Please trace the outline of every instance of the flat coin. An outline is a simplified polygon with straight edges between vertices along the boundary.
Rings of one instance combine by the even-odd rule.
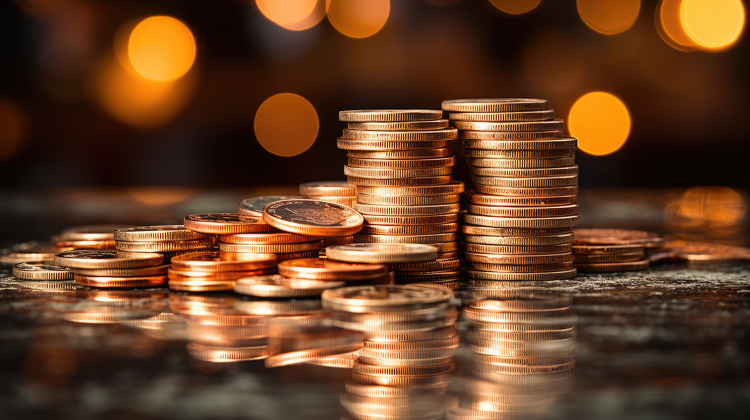
[[[516,137],[531,137],[529,138],[508,138],[500,136],[495,132],[462,131],[460,144],[461,148],[492,150],[523,150],[528,151],[551,150],[563,150],[575,149],[577,146],[577,139],[565,137],[561,137],[561,133],[553,132],[555,135],[545,134],[533,134],[537,132],[518,132]]]
[[[274,274],[275,270],[273,268],[245,271],[206,272],[204,271],[184,271],[172,269],[170,268],[167,275],[170,280],[189,279],[193,278],[208,279],[219,281],[236,280],[246,277]]]
[[[270,225],[287,232],[319,236],[333,236],[337,237],[351,235],[359,231],[364,221],[363,216],[350,208],[339,204],[306,199],[280,201],[267,205],[264,210],[264,220]]]
[[[464,234],[469,235],[498,236],[518,237],[521,236],[535,236],[546,235],[567,234],[572,233],[571,228],[564,227],[562,228],[547,228],[537,229],[492,227],[465,225],[462,225],[461,230]]]
[[[393,307],[415,305],[426,305],[447,302],[453,295],[450,291],[444,288],[432,288],[404,285],[374,285],[370,286],[355,286],[329,290],[322,294],[323,305],[329,304],[368,307]]]
[[[356,197],[345,197],[323,196],[305,196],[301,198],[312,199],[319,201],[335,203],[349,207],[353,207],[356,202]]]
[[[367,186],[390,187],[428,186],[447,184],[452,181],[452,175],[443,175],[441,176],[436,176],[409,178],[368,178],[348,176],[347,178],[349,182],[359,186]]]
[[[124,252],[113,250],[77,250],[75,251],[67,251],[55,254],[54,259],[56,265],[72,268],[99,269],[120,268],[135,268],[159,265],[163,263],[164,259],[163,255],[156,253],[146,253]]]
[[[157,226],[143,226],[118,229],[114,231],[114,240],[119,242],[123,241],[130,242],[153,242],[176,241],[185,241],[209,238],[209,235],[187,229],[184,225],[159,225]]]
[[[69,280],[73,279],[73,274],[67,267],[50,265],[43,263],[33,263],[20,263],[13,266],[12,274],[17,278],[25,280]]]
[[[373,263],[404,263],[428,261],[437,259],[438,255],[438,248],[430,245],[416,244],[390,244],[358,243],[359,244],[341,245],[337,245],[326,248],[326,256],[331,259],[341,261],[350,262]]]
[[[283,244],[273,244],[269,245],[261,244],[237,244],[219,243],[219,250],[223,252],[236,253],[276,254],[295,253],[312,251],[322,249],[322,242],[318,240],[319,241]]]
[[[276,255],[265,253],[244,254],[238,258],[238,254],[221,252],[197,252],[176,256],[171,259],[171,267],[176,270],[205,272],[210,273],[214,272],[241,271],[255,270],[275,267],[278,259]]]
[[[463,239],[465,243],[470,243],[492,245],[517,246],[530,246],[572,244],[573,232],[560,234],[551,235],[517,236],[495,236],[473,235],[464,235]]]
[[[558,280],[574,278],[577,272],[575,268],[566,270],[550,272],[519,273],[499,272],[493,272],[470,270],[463,270],[464,276],[471,279],[490,280],[512,281],[516,280],[525,281],[543,281]]]
[[[380,131],[392,131],[415,130],[434,130],[448,128],[449,126],[449,120],[445,119],[440,119],[436,120],[389,122],[353,122],[349,123],[347,128],[351,130]]]
[[[425,216],[389,216],[365,215],[364,217],[368,224],[379,225],[425,225],[441,223],[450,223],[458,221],[458,214],[452,214],[435,215]]]
[[[418,244],[431,244],[455,241],[458,241],[458,232],[448,232],[444,233],[419,235],[371,235],[363,234],[355,235],[354,239],[356,243],[395,243]]]
[[[171,241],[149,242],[126,242],[122,241],[116,243],[116,249],[120,251],[129,252],[147,252],[151,253],[160,252],[168,252],[201,250],[210,249],[214,244],[214,238],[204,238],[206,239],[201,239],[186,241]]]
[[[512,112],[523,111],[546,110],[548,103],[546,99],[526,98],[472,98],[468,99],[460,99],[446,100],[442,102],[442,110],[452,112]]]
[[[470,168],[470,171],[473,175],[509,178],[526,178],[549,177],[556,177],[574,175],[578,175],[578,165],[566,166],[559,166],[555,165],[555,167],[537,168],[490,168],[482,167]],[[568,164],[573,162],[564,162]]]
[[[383,151],[369,151],[351,150],[346,153],[349,158],[362,159],[425,159],[451,156],[451,152],[450,148],[445,147],[443,148],[427,149],[405,150]]]
[[[496,195],[475,193],[474,191],[467,191],[467,199],[469,203],[478,205],[489,206],[554,206],[577,203],[577,195],[546,197],[530,197],[500,196]]]
[[[248,198],[238,203],[237,208],[240,215],[248,216],[257,218],[263,216],[263,208],[268,204],[277,201],[298,199],[303,197],[297,195],[272,195],[270,196],[264,196]]]
[[[543,264],[526,265],[494,264],[470,262],[466,262],[466,268],[471,270],[506,273],[530,273],[545,272],[569,270],[574,267],[572,260],[567,262]]]
[[[434,261],[418,263],[395,264],[391,265],[392,269],[398,272],[425,271],[441,271],[457,269],[461,267],[461,261],[457,258],[450,259],[439,259]]]
[[[382,195],[358,194],[356,202],[360,204],[373,205],[408,206],[414,206],[435,205],[457,203],[460,201],[460,194],[455,194],[420,196],[396,196]]]
[[[355,209],[363,214],[370,215],[397,216],[423,216],[456,213],[460,212],[460,205],[455,203],[436,205],[410,206],[404,206],[392,205],[394,206],[363,204],[357,203]]]
[[[58,236],[61,240],[70,241],[106,241],[115,239],[113,235],[116,230],[132,228],[134,226],[128,225],[91,225],[87,226],[81,226],[69,228],[62,231]]]
[[[560,228],[577,226],[579,222],[579,215],[570,216],[548,217],[517,218],[485,216],[470,214],[463,214],[463,219],[465,223],[475,225],[491,227],[526,228],[540,229],[543,228]]]
[[[452,174],[452,167],[425,168],[421,169],[391,169],[369,168],[362,168],[358,167],[344,166],[344,174],[350,177],[388,179],[395,178],[405,178],[436,177]]]
[[[266,224],[262,218],[245,216],[235,213],[205,213],[191,215],[184,217],[184,224],[186,228],[202,233],[219,234],[249,233],[266,232],[273,230],[273,227]]]
[[[347,236],[343,237],[334,237],[324,238],[322,241],[322,247],[325,248],[329,246],[335,245],[339,245],[350,244],[354,242],[353,236]]]
[[[548,254],[532,255],[519,255],[485,254],[465,252],[464,257],[465,261],[490,264],[512,265],[552,264],[568,262],[572,261],[572,257],[571,253]]]
[[[507,160],[512,159],[520,159],[532,161],[539,161],[543,159],[555,159],[576,157],[576,148],[552,150],[492,150],[482,149],[462,148],[461,153],[468,158],[499,159]],[[519,167],[533,167],[528,161]]]
[[[550,109],[546,110],[514,112],[457,112],[449,113],[449,119],[452,121],[490,122],[510,122],[533,121],[540,121],[554,119],[554,111]]]
[[[464,192],[464,183],[460,181],[452,181],[442,185],[421,185],[394,187],[372,186],[357,186],[357,194],[368,194],[392,196],[423,196],[434,195],[457,194]]]
[[[217,280],[210,277],[201,278],[195,277],[191,277],[189,278],[170,278],[168,282],[169,287],[171,290],[191,292],[209,292],[232,291],[237,280]]]
[[[360,343],[324,348],[303,350],[272,355],[265,359],[265,366],[269,368],[293,365],[298,364],[305,363],[325,357],[356,351],[362,348],[363,343]]]
[[[578,271],[583,273],[596,272],[607,272],[630,271],[639,271],[648,269],[650,264],[649,260],[640,260],[636,261],[632,261],[611,263],[575,263],[574,266]]]
[[[559,205],[555,206],[531,207],[490,206],[474,204],[468,204],[467,209],[468,213],[488,216],[503,217],[550,217],[578,215],[578,204]]]
[[[637,244],[623,244],[601,245],[589,245],[575,244],[573,247],[573,252],[577,254],[614,254],[632,252],[639,252],[644,249],[643,245]]]
[[[305,258],[318,258],[320,255],[320,253],[326,251],[322,248],[321,250],[302,252],[293,253],[277,254],[278,260],[279,262],[296,259]],[[241,252],[240,255],[244,255]]]
[[[564,124],[562,119],[553,119],[544,121],[518,122],[482,122],[460,121],[453,121],[453,125],[459,130],[482,131],[518,132],[563,130]]]
[[[574,254],[573,257],[575,263],[606,263],[627,262],[638,261],[643,259],[645,255],[643,249],[639,249],[638,251],[628,252],[623,252],[615,254]]]
[[[350,139],[339,137],[337,140],[337,148],[345,150],[384,151],[413,150],[418,149],[427,149],[444,148],[448,146],[448,140],[424,141],[375,141]]]
[[[87,287],[110,288],[137,288],[161,286],[167,284],[167,277],[165,276],[128,277],[103,277],[76,275],[74,277],[77,283]]]
[[[531,178],[506,178],[470,175],[471,180],[477,184],[510,188],[545,188],[567,186],[578,185],[578,175]]]
[[[344,110],[339,112],[339,120],[345,122],[394,122],[417,121],[429,121],[442,119],[443,114],[442,110],[416,109],[374,109],[370,110]]]
[[[445,223],[441,224],[421,225],[403,225],[399,226],[377,225],[372,225],[368,224],[364,225],[361,234],[382,235],[417,235],[434,234],[452,232],[457,232],[459,227],[457,223]]]
[[[261,297],[289,297],[318,296],[325,290],[342,287],[346,284],[342,281],[299,279],[288,278],[280,275],[268,275],[264,276],[249,277],[238,280],[234,287],[235,292],[242,294]]]
[[[470,173],[475,175],[486,176],[517,177],[533,177],[563,175],[571,175],[578,174],[577,167],[573,169],[575,161],[575,157],[566,157],[564,158],[513,159],[466,158],[466,162],[470,167]]]
[[[470,252],[484,254],[553,254],[566,252],[570,252],[572,244],[544,245],[515,246],[499,245],[491,245],[472,243],[464,243],[463,248],[466,252]]]
[[[665,241],[663,236],[659,234],[650,232],[633,230],[619,229],[588,228],[586,229],[575,229],[576,243],[602,244],[600,245],[613,244],[642,244],[647,247],[663,245]]]
[[[436,130],[419,130],[397,131],[368,131],[344,129],[341,137],[349,139],[371,141],[405,141],[409,142],[422,141],[445,141],[458,139],[458,132],[455,127]]]
[[[87,276],[122,277],[134,277],[157,276],[163,276],[167,274],[167,269],[171,266],[168,264],[159,265],[150,267],[114,269],[92,269],[72,268],[69,270],[75,274]]]
[[[365,168],[401,169],[435,168],[455,165],[456,160],[454,156],[447,157],[432,158],[420,159],[372,159],[348,158],[348,166],[352,167]]]
[[[223,243],[240,244],[261,244],[265,245],[278,244],[282,244],[317,241],[322,239],[324,237],[318,236],[304,235],[285,232],[280,232],[276,233],[241,234],[219,235],[219,241]]]
[[[566,196],[577,195],[578,191],[578,186],[571,186],[548,188],[510,188],[485,185],[479,184],[475,186],[476,192],[495,195],[508,196],[541,197]]]
[[[356,187],[346,181],[320,181],[318,182],[311,182],[300,184],[299,189],[300,195],[304,196],[313,197],[322,196],[351,197],[355,196],[357,192]]]
[[[363,280],[380,278],[388,274],[388,266],[381,264],[358,264],[341,262],[325,259],[311,258],[284,261],[278,265],[279,274],[286,277],[297,278],[323,280]]]

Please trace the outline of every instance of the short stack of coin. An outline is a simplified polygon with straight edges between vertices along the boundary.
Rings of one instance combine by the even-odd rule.
[[[114,233],[115,246],[117,250],[125,252],[158,253],[163,254],[167,261],[173,256],[189,252],[206,251],[212,249],[215,239],[208,234],[192,230],[182,225],[158,225],[156,226],[146,226],[116,229]]]
[[[46,263],[35,263],[20,263],[13,266],[12,275],[21,281],[21,286],[27,289],[56,292],[76,290],[76,285],[73,272],[68,267],[57,266]]]
[[[346,181],[322,181],[320,182],[310,182],[304,183],[299,186],[299,193],[304,198],[333,202],[344,205],[352,208],[356,202],[356,186],[351,184]]]
[[[439,281],[456,283],[460,278],[458,254],[458,218],[460,194],[463,190],[463,183],[452,181],[451,171],[456,162],[446,142],[457,138],[457,131],[449,127],[440,110],[362,110],[339,112],[340,120],[350,123],[337,143],[339,148],[348,150],[348,165],[344,167],[349,183],[357,185],[357,199],[355,208],[365,217],[366,223],[359,235],[355,235],[355,243],[396,243],[429,244],[437,246],[441,254],[438,261],[427,264],[410,264],[396,267],[396,281],[405,283]]]
[[[195,252],[176,256],[172,258],[168,273],[169,281],[169,287],[174,290],[196,292],[205,292],[232,291],[238,279],[245,277],[270,274],[274,272],[278,259],[276,255],[258,253],[237,255],[233,253],[219,252]]]
[[[623,236],[617,234],[629,231],[613,229],[582,229],[576,232],[575,242],[572,248],[574,265],[579,272],[586,273],[592,273],[645,270],[649,268],[650,262],[645,253],[645,245],[658,245],[658,240],[635,239],[629,240],[625,239],[615,240],[615,236]],[[663,237],[660,241],[663,245]],[[613,235],[604,236],[609,233]]]
[[[575,260],[577,254],[583,254],[581,245],[639,245],[643,247],[645,259],[652,263],[665,260],[671,260],[672,254],[671,250],[667,248],[665,239],[663,235],[651,232],[625,229],[600,228],[575,229],[573,252]],[[630,264],[606,267],[602,266],[594,267],[606,271],[633,271],[648,268],[644,263],[636,264],[633,259],[629,261],[621,260],[617,261],[613,259],[610,263],[630,262]],[[586,257],[580,256],[580,263],[585,263]],[[588,267],[578,270],[583,272],[592,267]]]
[[[89,226],[82,226],[69,228],[50,238],[50,242],[52,246],[65,250],[88,249],[115,249],[116,245],[114,235],[115,230],[122,229],[127,229],[133,227],[128,225],[93,225]]]
[[[575,138],[563,137],[563,120],[553,118],[553,111],[548,109],[546,99],[467,99],[443,101],[442,108],[449,113],[451,124],[459,129],[462,151],[466,157],[475,190],[467,192],[467,212],[463,216],[463,249],[466,262],[464,275],[471,283],[502,280],[550,280],[572,278],[577,274],[571,263],[572,227],[577,225],[579,221],[577,200],[578,168],[574,163],[577,142]]]
[[[341,395],[341,403],[354,418],[361,419],[379,417],[440,418],[445,410],[453,406],[446,395],[454,366],[453,357],[459,342],[456,326],[457,310],[451,300],[453,293],[450,289],[437,285],[429,287],[409,285],[378,285],[350,287],[330,290],[322,293],[323,307],[331,311],[334,325],[347,329],[363,331],[366,339],[358,359],[353,365],[352,378],[346,385],[347,393]]]
[[[157,253],[125,252],[114,250],[93,250],[83,249],[85,250],[65,251],[54,255],[54,263],[59,266],[66,267],[73,272],[75,281],[84,286],[103,288],[139,288],[161,286],[165,285],[167,281],[166,272],[168,265],[164,265],[164,255]]]

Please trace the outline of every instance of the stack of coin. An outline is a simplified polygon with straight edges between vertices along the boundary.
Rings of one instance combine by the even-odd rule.
[[[157,253],[124,252],[115,250],[85,250],[65,251],[54,255],[54,263],[59,266],[66,267],[73,272],[75,281],[84,286],[104,288],[139,288],[160,286],[165,285],[167,281],[166,272],[168,265],[163,265],[164,255]]]
[[[453,293],[450,289],[437,285],[422,286],[406,285],[377,285],[348,287],[325,291],[322,296],[323,306],[330,311],[335,326],[364,332],[366,340],[353,367],[351,380],[346,384],[347,393],[341,395],[341,403],[354,418],[361,419],[378,417],[440,418],[445,410],[452,406],[446,394],[454,367],[453,358],[459,343],[456,326],[457,310],[451,300]]]
[[[550,280],[572,278],[577,272],[572,266],[571,248],[573,237],[571,229],[579,221],[577,199],[578,167],[574,163],[577,140],[563,135],[563,120],[553,118],[553,111],[548,109],[546,99],[467,99],[443,101],[443,110],[448,111],[451,123],[460,130],[462,152],[466,157],[475,190],[467,193],[467,212],[463,215],[464,255],[466,262],[464,273],[469,282],[501,280]]]
[[[276,255],[256,253],[239,254],[223,252],[194,252],[176,256],[171,259],[171,267],[168,271],[169,287],[174,290],[194,292],[205,292],[232,291],[238,279],[245,277],[270,274],[274,272],[278,259]]]
[[[572,248],[574,265],[579,272],[588,272],[592,273],[626,271],[634,271],[645,270],[649,268],[650,262],[645,253],[645,246],[662,247],[665,240],[656,236],[644,237],[644,235],[638,235],[639,231],[630,231],[615,229],[580,229],[575,232],[575,242]]]
[[[634,230],[605,228],[586,228],[582,229],[575,229],[574,234],[575,234],[573,251],[574,257],[577,252],[576,245],[641,245],[644,249],[645,257],[652,263],[665,260],[670,260],[672,255],[663,235],[651,232]],[[625,269],[612,270],[613,271],[632,271]]]
[[[155,226],[146,226],[118,229],[114,231],[115,249],[125,252],[158,253],[163,254],[167,262],[173,256],[185,253],[209,250],[213,247],[214,239],[209,234],[197,232],[182,225],[159,225]]]
[[[557,395],[568,387],[574,371],[575,359],[574,349],[576,320],[570,309],[572,297],[548,290],[486,288],[485,295],[490,299],[470,304],[465,311],[469,326],[466,336],[471,352],[472,364],[466,375],[460,377],[467,396],[461,398],[458,409],[451,410],[446,417],[450,419],[517,418],[540,418],[544,416]]]
[[[323,181],[319,182],[310,182],[304,183],[299,186],[299,192],[301,196],[305,198],[338,203],[349,207],[353,207],[356,200],[356,186],[351,184],[346,181]]]
[[[76,285],[73,272],[69,268],[60,266],[51,265],[47,263],[20,263],[13,266],[12,274],[21,281],[21,286],[27,289],[43,291],[58,292],[76,290]]]
[[[92,225],[90,226],[84,226],[69,228],[54,236],[50,240],[53,247],[64,248],[60,250],[90,249],[115,249],[116,245],[114,235],[115,230],[122,229],[127,229],[133,227],[128,225]]]
[[[355,236],[355,243],[374,243],[430,244],[438,247],[440,254],[438,261],[427,264],[409,264],[396,267],[396,282],[429,282],[437,280],[456,283],[460,278],[460,264],[458,258],[458,219],[460,193],[465,189],[462,182],[452,181],[452,168],[455,164],[455,158],[448,147],[448,141],[457,139],[457,130],[449,127],[440,110],[359,110],[339,112],[339,119],[349,124],[337,142],[339,148],[348,150],[348,164],[344,170],[350,184],[356,185],[357,197],[355,208],[364,216],[366,223],[361,233]]]

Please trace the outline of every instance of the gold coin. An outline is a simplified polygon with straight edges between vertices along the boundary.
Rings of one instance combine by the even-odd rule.
[[[454,166],[456,161],[454,156],[445,157],[422,159],[372,159],[348,158],[348,167],[368,168],[399,169],[437,168],[439,167]]]
[[[518,132],[541,131],[546,131],[563,130],[564,124],[563,119],[551,119],[553,120],[525,122],[482,122],[460,121],[453,121],[453,125],[459,130],[482,131]]]
[[[319,241],[282,244],[237,244],[219,243],[219,250],[223,252],[236,253],[247,253],[270,254],[298,253],[321,249],[323,244]]]
[[[466,160],[469,167],[469,173],[474,175],[524,178],[527,177],[538,177],[568,175],[578,175],[578,167],[574,163],[576,158],[572,158],[546,159],[501,159],[467,158]]]
[[[512,159],[521,159],[535,161],[545,159],[555,159],[575,157],[576,153],[576,148],[552,150],[492,150],[482,149],[462,148],[461,153],[468,158],[499,159],[507,160]],[[525,163],[526,167],[532,167],[529,163]]]
[[[471,214],[463,214],[463,219],[465,223],[475,225],[491,227],[526,228],[536,229],[545,228],[553,228],[572,227],[579,224],[579,215],[552,217],[541,217],[519,218],[484,216]]]
[[[248,277],[238,280],[233,288],[235,292],[242,294],[260,297],[272,297],[276,298],[283,297],[319,296],[325,290],[342,287],[346,284],[342,281],[304,279],[290,278],[279,275],[267,275],[263,276]]]
[[[167,269],[171,266],[168,264],[159,265],[150,267],[114,269],[92,269],[72,268],[69,270],[75,274],[87,276],[119,277],[133,277],[156,276],[162,276],[167,275]]]
[[[378,225],[372,225],[368,224],[364,225],[361,234],[388,235],[416,235],[433,234],[450,232],[454,232],[458,231],[458,223],[444,223],[440,224],[420,225],[402,225],[398,226]]]
[[[163,255],[156,253],[146,253],[124,252],[113,250],[77,250],[75,251],[67,251],[55,254],[54,259],[56,265],[72,268],[99,269],[120,268],[135,268],[159,265],[163,263],[164,259]]]
[[[492,206],[538,207],[543,206],[557,206],[576,203],[577,199],[576,195],[548,197],[529,197],[501,196],[486,194],[479,194],[469,190],[467,193],[468,202],[475,205]]]
[[[566,196],[577,195],[578,191],[578,185],[571,186],[548,188],[512,188],[483,185],[479,184],[475,186],[477,192],[494,195],[507,196],[541,197]]]
[[[420,216],[456,213],[460,212],[460,205],[455,203],[436,205],[412,206],[397,206],[375,205],[357,203],[355,209],[363,214],[370,215],[401,216]]]
[[[203,250],[210,249],[214,244],[214,238],[204,238],[206,239],[201,239],[186,241],[172,241],[150,242],[116,242],[116,250],[127,252],[147,252],[151,253],[160,252],[190,251],[197,250]]]
[[[64,241],[111,241],[115,239],[114,234],[115,230],[129,229],[134,226],[128,225],[90,225],[88,226],[81,226],[69,228],[64,230],[57,236]]]
[[[574,175],[578,176],[578,165],[573,166],[542,168],[523,168],[519,169],[495,168],[473,167],[469,167],[469,173],[473,175],[494,177],[513,178],[526,178],[549,177],[557,177]]]
[[[51,265],[44,263],[38,263],[32,262],[30,263],[20,263],[13,266],[12,275],[19,279],[28,280],[68,280],[73,279],[73,272],[66,267]]]
[[[449,120],[445,119],[439,119],[437,120],[388,122],[353,122],[349,123],[347,128],[351,130],[380,131],[392,131],[415,130],[434,130],[448,128],[449,126]]]
[[[435,215],[425,216],[389,216],[365,215],[364,217],[368,224],[379,225],[422,225],[457,222],[458,218],[458,214],[452,214]]]
[[[346,153],[349,158],[360,159],[424,159],[450,156],[451,152],[450,148],[445,147],[444,148],[405,150],[381,151],[370,151],[350,150]]]
[[[275,267],[278,259],[276,255],[265,253],[246,254],[239,256],[235,253],[215,252],[197,252],[173,257],[171,261],[171,267],[176,270],[207,272],[207,273],[233,271],[242,271],[255,270]]]
[[[546,188],[578,185],[578,175],[548,177],[528,178],[508,178],[481,176],[471,175],[470,177],[473,182],[484,185],[511,188]]]
[[[441,271],[457,269],[461,267],[461,261],[457,258],[453,258],[449,259],[439,259],[434,261],[418,263],[395,264],[391,265],[391,268],[399,272],[420,271]]]
[[[270,196],[264,196],[248,198],[238,203],[237,208],[240,215],[252,217],[262,217],[263,213],[263,208],[268,204],[276,201],[285,200],[298,199],[303,197],[297,195],[274,195]]]
[[[509,265],[526,265],[562,263],[572,261],[572,256],[570,252],[555,254],[523,255],[482,254],[478,253],[464,252],[464,258],[466,261],[479,263]]]
[[[347,139],[371,141],[398,141],[405,142],[428,141],[445,141],[458,139],[458,131],[454,128],[445,128],[447,129],[431,130],[388,131],[365,131],[344,129],[342,137]]]
[[[299,195],[311,197],[323,196],[330,197],[352,197],[356,195],[357,191],[355,186],[345,181],[321,181],[319,182],[311,182],[300,184],[299,189]]]
[[[266,245],[275,244],[282,244],[317,241],[322,239],[324,237],[318,236],[304,235],[285,232],[278,233],[241,234],[219,235],[219,241],[223,243],[240,244],[262,244]]]
[[[399,178],[410,178],[437,177],[452,174],[452,167],[423,168],[419,169],[393,169],[371,168],[362,168],[358,167],[344,166],[344,173],[349,177],[386,179]]]
[[[509,112],[528,111],[543,110],[547,109],[548,102],[544,99],[526,98],[471,98],[469,99],[460,99],[446,100],[442,102],[442,110],[452,112]]]
[[[510,281],[516,280],[525,281],[543,281],[558,280],[574,278],[576,275],[576,268],[566,270],[549,272],[535,272],[531,273],[523,272],[519,273],[505,272],[496,272],[480,271],[464,269],[464,276],[471,279],[491,280]]]
[[[556,135],[549,137],[540,134],[537,138],[530,136],[536,132],[528,133],[531,138],[512,138],[506,139],[496,135],[501,133],[491,132],[463,131],[460,143],[461,148],[491,150],[523,150],[527,151],[564,150],[575,149],[577,146],[577,138],[561,137],[561,133],[554,132]],[[519,132],[519,137],[523,134],[528,134]],[[479,136],[477,133],[484,134]]]
[[[554,111],[549,109],[544,110],[511,112],[455,112],[449,113],[449,119],[452,121],[490,122],[509,122],[532,121],[539,121],[548,120],[554,118]]]
[[[206,272],[204,271],[185,271],[172,269],[170,268],[167,275],[170,280],[177,279],[189,279],[193,278],[208,279],[219,281],[236,280],[246,277],[263,275],[274,274],[274,268],[245,271]]]
[[[326,254],[327,258],[340,261],[351,262],[374,263],[389,263],[387,264],[418,262],[435,260],[438,256],[438,248],[434,246],[421,244],[389,244],[357,243],[359,244],[341,245],[337,245],[326,248]]]
[[[349,207],[353,207],[356,202],[356,197],[352,196],[353,197],[346,197],[324,196],[304,196],[301,198],[311,199],[319,201],[334,203],[342,205]]]
[[[639,271],[648,269],[651,261],[645,260],[605,263],[580,263],[576,262],[574,265],[579,272],[586,273],[613,272],[624,271]]]
[[[345,110],[339,112],[339,120],[345,122],[395,122],[418,121],[430,121],[442,119],[443,114],[442,110],[414,109],[374,109],[370,110]]]
[[[171,290],[192,292],[207,292],[232,291],[236,280],[215,280],[210,277],[201,278],[193,277],[191,278],[170,278],[168,282],[169,287]]]
[[[75,274],[74,277],[77,283],[87,287],[110,288],[137,288],[161,286],[167,284],[167,276],[161,276],[129,277],[119,277],[89,276],[79,275]]]
[[[538,229],[516,228],[490,227],[482,226],[462,225],[461,230],[464,234],[469,235],[498,236],[507,236],[511,237],[530,236],[547,235],[568,234],[573,231],[569,228],[548,228]]]
[[[638,261],[643,259],[645,254],[642,248],[638,250],[629,252],[622,252],[614,254],[574,254],[573,257],[575,263],[604,263],[627,262]]]
[[[645,248],[640,244],[623,244],[601,245],[574,244],[573,248],[573,252],[577,254],[613,254],[631,252],[639,252]]]
[[[435,195],[458,194],[464,191],[464,183],[460,181],[453,181],[442,185],[422,185],[391,187],[369,186],[361,186],[357,187],[357,194],[368,194],[394,196],[422,196]]]
[[[467,204],[467,211],[472,214],[499,217],[517,217],[522,218],[545,217],[578,215],[578,204],[571,204],[554,206],[532,207],[520,207],[498,206],[488,206],[473,204]]]
[[[392,178],[388,179],[374,178],[367,178],[348,176],[347,178],[349,182],[358,186],[358,188],[362,186],[391,187],[429,186],[447,184],[452,181],[452,175],[445,175],[443,176],[422,177],[412,178]]]
[[[119,229],[114,231],[114,240],[119,242],[123,241],[130,242],[155,242],[178,241],[188,241],[208,238],[210,235],[193,231],[188,229],[183,225],[160,225],[156,226],[144,226]]]
[[[352,151],[360,150],[369,151],[396,151],[403,150],[426,149],[445,148],[448,144],[448,140],[430,141],[378,141],[356,140],[339,137],[337,140],[337,148]]]
[[[278,265],[279,274],[286,277],[323,280],[363,280],[380,278],[388,274],[388,266],[381,264],[360,264],[339,262],[325,259],[313,258],[301,259],[284,261]]]
[[[572,261],[567,262],[543,264],[525,265],[499,264],[468,262],[466,264],[466,268],[471,270],[508,273],[530,273],[547,272],[568,270],[574,267]]]
[[[202,214],[195,214],[184,217],[184,223],[185,227],[191,230],[204,233],[217,234],[252,233],[273,231],[273,227],[266,224],[262,218],[257,217],[243,216],[237,213],[206,213]]]
[[[358,194],[356,202],[360,204],[379,205],[404,206],[414,206],[435,205],[457,203],[460,201],[460,194],[431,195],[427,196],[389,195]]]
[[[431,244],[454,241],[458,240],[458,232],[449,232],[447,233],[416,235],[355,235],[354,240],[358,243],[389,243],[424,244]]]
[[[570,252],[571,248],[571,243],[552,245],[529,245],[523,246],[509,245],[491,245],[472,243],[464,243],[463,248],[466,252],[470,252],[484,254],[552,254],[566,252]]]
[[[515,236],[494,236],[472,235],[464,235],[463,239],[465,243],[470,243],[492,245],[517,246],[532,246],[570,244],[572,243],[573,235],[572,233],[566,233],[554,235]]]
[[[306,199],[280,201],[267,205],[264,210],[264,219],[268,224],[284,231],[301,234],[329,237],[336,237],[352,235],[360,230],[364,220],[362,216],[351,208],[335,203]]]

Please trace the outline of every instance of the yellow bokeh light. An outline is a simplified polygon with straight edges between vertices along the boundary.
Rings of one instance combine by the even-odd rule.
[[[683,0],[661,0],[656,8],[655,21],[657,30],[660,36],[667,44],[680,51],[692,51],[698,49],[698,44],[688,35],[683,26],[680,15]]]
[[[4,161],[12,157],[19,148],[24,138],[26,130],[26,119],[22,109],[11,100],[0,98],[0,161]]]
[[[264,16],[276,24],[286,29],[297,31],[305,30],[314,26],[324,18],[326,13],[326,7],[325,0],[256,0],[256,4],[258,8]]]
[[[617,34],[623,32],[631,27],[635,22],[638,16],[640,9],[640,0],[576,0],[577,9],[580,16],[584,23],[596,32],[607,35]]]
[[[326,7],[328,19],[334,28],[344,35],[353,38],[365,38],[373,35],[380,31],[387,21],[390,13],[390,0],[326,0]]]
[[[515,15],[523,14],[529,12],[534,9],[540,4],[541,0],[490,0],[490,2],[494,7],[503,12],[508,14]]]
[[[669,226],[674,227],[696,229],[700,228],[709,229],[729,229],[737,227],[743,223],[747,212],[747,205],[744,198],[736,191],[727,187],[695,187],[687,191],[677,200],[670,202],[665,209],[665,221]]]
[[[154,16],[143,20],[135,27],[130,35],[128,45],[128,56],[133,67],[138,73],[149,79],[159,81],[168,81],[178,79],[190,70],[194,62],[196,54],[196,44],[190,29],[180,21],[168,16]]]
[[[279,156],[288,157],[299,155],[309,149],[316,140],[319,128],[319,122],[317,113],[311,103],[301,96],[291,93],[279,93],[265,100],[261,105],[256,113],[254,123],[255,134],[261,146],[271,153]]]
[[[620,99],[609,93],[596,91],[585,94],[574,103],[569,114],[568,125],[570,134],[578,139],[578,146],[582,151],[594,155],[604,155],[612,153],[621,148],[629,136],[631,125],[631,118],[626,106]]]
[[[705,49],[710,50],[719,50],[731,46],[739,37],[743,30],[745,21],[745,12],[741,0],[683,0],[680,15],[683,27],[692,40]]]

